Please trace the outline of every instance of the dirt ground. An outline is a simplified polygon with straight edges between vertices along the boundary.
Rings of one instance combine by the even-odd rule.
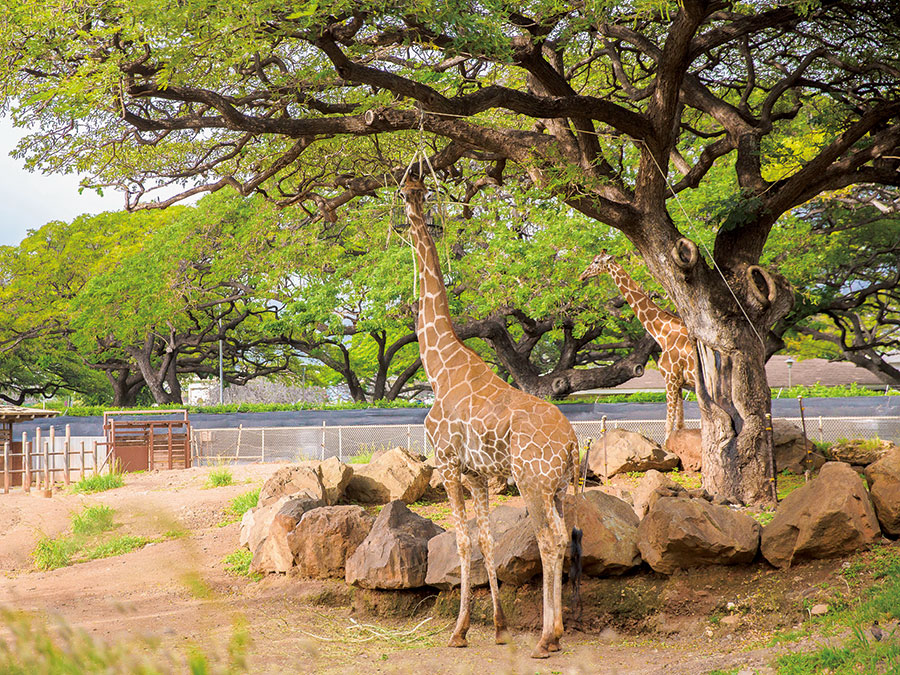
[[[397,594],[354,591],[340,582],[318,582],[276,575],[258,582],[226,573],[223,559],[238,548],[239,524],[222,525],[225,505],[236,496],[258,486],[278,465],[233,466],[234,486],[206,488],[208,468],[128,475],[125,487],[93,495],[77,495],[61,491],[49,498],[19,491],[0,497],[0,607],[52,616],[107,643],[135,642],[135,649],[185,650],[192,644],[223,661],[237,621],[245,620],[251,640],[247,657],[250,673],[512,673],[693,674],[744,668],[746,673],[771,673],[770,663],[782,652],[840,643],[836,638],[812,638],[767,648],[772,632],[800,625],[807,618],[802,608],[839,583],[840,560],[808,563],[782,573],[762,564],[740,568],[706,568],[664,577],[647,570],[618,579],[590,580],[584,585],[585,611],[582,622],[569,619],[561,652],[542,662],[527,658],[539,632],[540,588],[536,585],[505,594],[513,625],[513,644],[494,646],[488,625],[476,623],[470,631],[469,649],[445,648],[455,614],[451,596],[422,593]],[[165,540],[124,555],[80,563],[48,572],[36,571],[30,554],[41,535],[58,536],[69,527],[71,514],[98,502],[113,507],[120,532],[154,537],[175,529],[187,530],[187,536]],[[487,614],[484,591],[479,592],[475,614]]]

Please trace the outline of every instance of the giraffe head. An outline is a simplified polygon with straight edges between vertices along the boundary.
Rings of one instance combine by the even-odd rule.
[[[579,280],[583,281],[589,278],[605,273],[608,269],[608,264],[614,260],[614,256],[605,250],[603,250],[597,255],[595,257],[588,267],[583,271],[579,277]]]
[[[407,203],[407,211],[416,210],[421,213],[423,208],[425,191],[426,190],[423,179],[414,170],[410,170],[407,176],[404,184],[399,191],[402,198]]]

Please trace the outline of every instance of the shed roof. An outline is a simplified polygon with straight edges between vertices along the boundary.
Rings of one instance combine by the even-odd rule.
[[[0,405],[0,423],[14,423],[30,421],[39,418],[53,417],[59,415],[58,411],[16,406],[8,405]]]

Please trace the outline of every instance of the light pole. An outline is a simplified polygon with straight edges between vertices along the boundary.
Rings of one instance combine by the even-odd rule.
[[[790,389],[792,386],[792,367],[795,362],[794,358],[790,356],[786,359],[786,363],[788,370],[788,388]]]
[[[223,355],[222,322],[220,317],[218,321],[219,331],[219,406],[223,405]]]

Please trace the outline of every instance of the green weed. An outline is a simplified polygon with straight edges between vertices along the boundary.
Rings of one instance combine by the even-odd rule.
[[[73,515],[71,520],[73,534],[79,535],[90,536],[112,529],[114,526],[112,508],[106,505],[92,505],[84,508],[81,513]]]
[[[36,569],[47,571],[71,565],[73,555],[78,549],[78,543],[66,538],[55,539],[47,536],[40,538],[31,553]]]
[[[226,467],[220,467],[210,471],[207,480],[207,487],[211,488],[228,486],[233,484],[233,476],[231,470]]]
[[[81,551],[80,557],[86,560],[91,560],[111,557],[124,554],[140,548],[153,541],[145,537],[129,535],[123,535],[114,539],[97,545],[88,549]]]
[[[261,487],[257,489],[241,494],[233,498],[225,509],[225,519],[218,524],[219,527],[223,527],[232,523],[239,521],[248,510],[257,506]]]
[[[252,554],[247,548],[241,548],[228,555],[223,559],[226,572],[233,575],[247,577],[255,581],[262,579],[262,575],[257,573],[250,572],[250,567],[252,560]]]
[[[73,492],[85,494],[100,492],[116,488],[122,487],[126,484],[122,472],[109,472],[111,473],[87,476],[75,483],[71,488]]]

